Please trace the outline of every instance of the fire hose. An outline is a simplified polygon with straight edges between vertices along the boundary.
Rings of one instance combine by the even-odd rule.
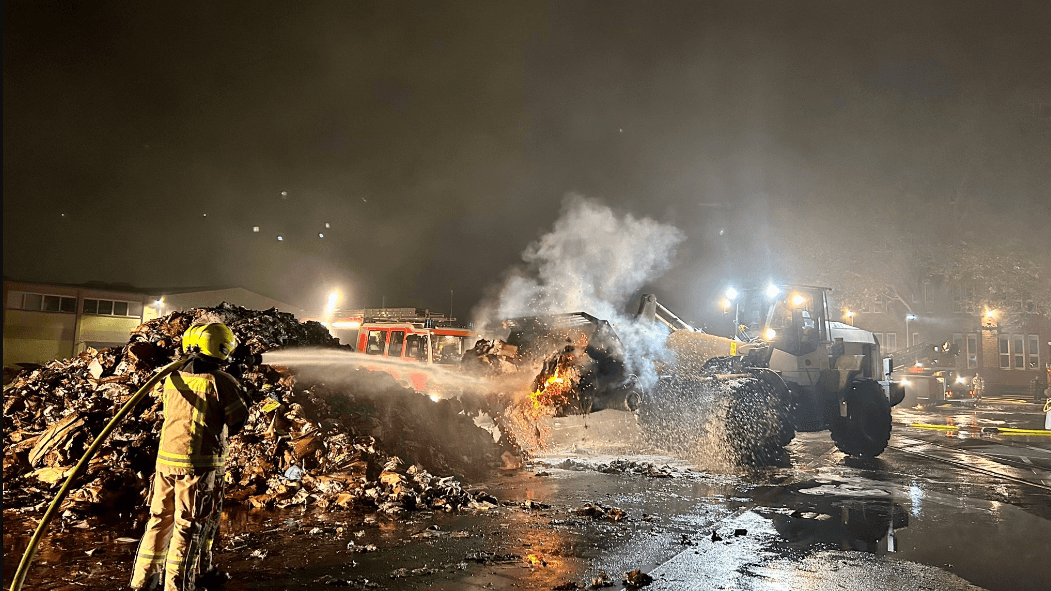
[[[39,544],[48,525],[55,515],[72,487],[73,482],[84,473],[90,461],[107,438],[118,425],[153,388],[170,373],[179,369],[188,361],[189,357],[181,357],[156,372],[121,408],[94,439],[69,476],[42,517],[24,553],[11,585],[10,591],[20,591]]]

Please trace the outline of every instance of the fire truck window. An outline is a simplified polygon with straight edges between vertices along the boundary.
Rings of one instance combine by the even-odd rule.
[[[384,347],[386,339],[386,332],[381,330],[371,330],[368,334],[368,339],[365,354],[376,355],[382,355],[384,351]]]
[[[405,339],[405,331],[391,331],[387,357],[401,357]]]
[[[435,362],[439,363],[452,364],[458,363],[461,359],[463,354],[462,347],[463,337],[451,336],[441,336],[433,340]]]
[[[406,349],[405,352],[405,356],[409,358],[414,358],[422,361],[426,361],[426,346],[424,337],[421,335],[408,335],[405,342]]]

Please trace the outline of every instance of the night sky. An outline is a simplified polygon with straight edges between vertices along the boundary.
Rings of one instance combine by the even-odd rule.
[[[815,225],[858,222],[823,214],[831,204],[841,213],[864,201],[888,205],[875,223],[890,224],[907,215],[900,203],[965,195],[991,232],[1027,236],[1036,252],[1051,253],[1051,3],[1045,2],[595,2],[517,3],[357,2],[233,3],[41,2],[4,2],[4,276],[17,280],[77,283],[94,280],[146,287],[241,286],[305,308],[318,308],[332,288],[345,294],[344,306],[420,306],[448,312],[464,317],[556,220],[567,193],[583,194],[626,214],[674,225],[685,233],[672,270],[650,287],[687,314],[698,314],[729,275],[757,272],[752,249],[776,232],[763,213],[772,203],[800,204]]]

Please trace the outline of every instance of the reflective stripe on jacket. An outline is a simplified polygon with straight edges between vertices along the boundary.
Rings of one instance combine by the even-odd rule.
[[[164,417],[156,466],[157,471],[171,473],[190,473],[223,468],[227,459],[229,426],[238,428],[247,417],[248,409],[239,394],[240,386],[232,376],[221,371],[200,374],[178,371],[168,376],[161,387],[164,410]]]

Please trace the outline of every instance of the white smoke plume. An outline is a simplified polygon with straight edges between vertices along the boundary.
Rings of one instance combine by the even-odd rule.
[[[638,218],[630,214],[619,214],[597,200],[570,193],[564,200],[561,213],[550,231],[528,246],[522,256],[528,266],[512,270],[494,301],[475,312],[476,320],[482,328],[505,318],[583,311],[611,322],[627,348],[629,369],[647,386],[657,380],[652,361],[666,358],[665,342],[668,331],[656,323],[637,323],[625,312],[630,297],[648,283],[658,278],[671,268],[677,247],[686,238],[678,228],[646,217]]]

